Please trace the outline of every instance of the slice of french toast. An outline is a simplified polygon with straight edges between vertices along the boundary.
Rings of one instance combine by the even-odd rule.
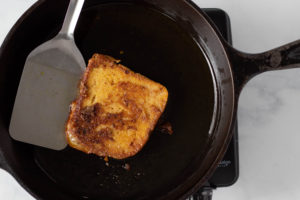
[[[164,86],[128,69],[124,66],[118,63],[120,61],[108,56],[95,53],[89,61],[87,68],[81,80],[79,88],[79,94],[76,100],[72,103],[68,121],[66,125],[66,135],[69,146],[87,153],[92,153],[101,156],[106,156],[118,159],[126,158],[134,155],[141,150],[149,138],[150,133],[154,128],[158,119],[164,110],[168,99],[168,91]]]

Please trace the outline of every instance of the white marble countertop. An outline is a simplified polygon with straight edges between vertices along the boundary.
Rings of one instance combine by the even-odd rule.
[[[242,93],[240,98],[238,112],[239,128],[240,176],[237,182],[231,187],[217,189],[214,193],[213,200],[275,200],[279,199],[290,200],[300,199],[300,175],[299,171],[300,167],[300,103],[300,69],[264,73],[256,77],[247,84]],[[249,1],[243,0],[194,0],[201,7],[212,7],[221,8],[229,14],[232,26],[233,43],[236,48],[248,52],[261,52],[284,44],[300,38],[300,0],[253,0]],[[33,4],[36,0],[0,0],[0,44],[14,23],[29,6]],[[4,171],[0,169],[0,199],[13,200],[33,200],[31,196],[24,191],[12,177]]]

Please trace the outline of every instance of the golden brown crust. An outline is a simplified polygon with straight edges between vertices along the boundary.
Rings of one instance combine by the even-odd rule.
[[[78,98],[72,103],[69,117],[66,127],[66,135],[68,143],[72,147],[87,153],[93,153],[102,156],[107,156],[120,159],[135,155],[144,145],[149,138],[149,134],[153,129],[158,119],[164,110],[168,97],[168,93],[165,87],[137,73],[135,73],[117,62],[120,62],[111,57],[99,54],[95,54],[89,61],[89,63],[80,83],[79,94]]]

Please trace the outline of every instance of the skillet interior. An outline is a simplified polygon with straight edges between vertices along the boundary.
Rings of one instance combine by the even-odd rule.
[[[204,156],[208,148],[208,133],[212,118],[214,102],[214,89],[212,77],[207,63],[203,53],[193,38],[171,19],[157,11],[147,8],[143,4],[113,3],[86,8],[82,14],[75,35],[76,42],[86,61],[96,52],[107,54],[121,59],[123,64],[135,71],[163,84],[168,88],[170,95],[164,118],[172,123],[175,133],[171,136],[154,131],[146,145],[140,153],[133,157],[123,161],[110,160],[110,166],[105,165],[103,159],[68,148],[60,152],[53,151],[19,143],[11,140],[5,145],[11,145],[11,154],[15,158],[11,162],[28,170],[28,175],[21,175],[20,179],[28,177],[32,172],[37,175],[32,177],[31,185],[43,180],[43,188],[39,192],[43,197],[44,191],[59,190],[71,199],[97,198],[110,199],[152,199],[165,194],[183,183],[190,176]],[[9,64],[5,70],[1,68],[5,75],[4,83],[0,94],[6,94],[6,107],[5,112],[1,113],[5,127],[8,127],[12,107],[25,58],[34,47],[55,35],[59,29],[68,2],[63,1],[57,5],[48,1],[46,6],[40,8],[40,12],[30,16],[32,24],[34,22],[39,31],[34,30],[31,23],[24,23],[19,28],[22,32],[22,36],[13,38],[11,53],[6,55],[6,59],[10,58]],[[49,17],[44,9],[56,9],[57,16],[53,18]],[[128,172],[121,167],[125,163],[129,163],[131,168]],[[37,183],[35,189],[40,189]],[[19,59],[13,59],[15,55]],[[55,194],[49,194],[47,198]],[[119,53],[124,50],[124,54]]]

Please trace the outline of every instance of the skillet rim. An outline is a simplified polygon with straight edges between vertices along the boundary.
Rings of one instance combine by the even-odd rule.
[[[236,116],[236,103],[234,93],[233,73],[231,67],[230,69],[231,64],[230,63],[222,40],[222,36],[218,32],[209,18],[195,3],[190,0],[185,1],[190,8],[197,12],[199,16],[204,19],[211,30],[211,34],[212,32],[218,40],[218,43],[223,47],[222,51],[226,57],[228,68],[230,71],[231,76],[232,92],[233,90],[232,97],[233,99],[230,114],[230,119],[228,119],[229,126],[228,127],[227,136],[219,152],[214,161],[212,166],[205,172],[206,176],[202,177],[197,184],[184,194],[181,198],[183,199],[188,196],[195,191],[200,188],[200,187],[208,177],[212,174],[220,160],[223,158],[224,153],[225,153],[231,137],[232,136],[231,132],[233,126],[232,125],[234,120]],[[33,4],[17,21],[13,26],[5,38],[1,46],[0,51],[0,57],[2,57],[3,51],[8,44],[11,39],[16,31],[25,19],[36,9],[47,0],[40,0]],[[1,151],[2,150],[4,159],[7,163],[7,166],[4,166],[4,169],[10,173],[20,184],[24,188],[32,195],[37,198],[38,198],[37,194],[29,188],[27,186],[21,179],[13,169],[12,170],[11,163],[8,158],[4,150],[3,152],[3,147],[0,146]],[[220,107],[220,100],[218,100],[218,107]],[[219,98],[221,94],[215,94]],[[214,115],[218,115],[215,112]],[[221,87],[220,85],[216,87]],[[165,196],[161,197],[164,198]]]

